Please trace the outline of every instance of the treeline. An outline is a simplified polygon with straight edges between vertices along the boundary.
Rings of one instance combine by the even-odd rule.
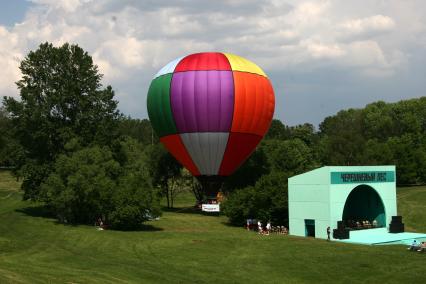
[[[353,109],[341,111],[334,116],[326,118],[320,125],[319,134],[320,138],[318,147],[321,163],[328,165],[396,165],[397,173],[397,181],[398,185],[409,184],[426,184],[426,96],[421,98],[402,101],[395,103],[376,102],[368,105],[362,109]]]
[[[334,115],[326,118],[319,126],[318,132],[311,124],[306,124],[290,127],[283,124],[278,120],[273,120],[269,131],[250,159],[230,180],[247,181],[240,184],[234,182],[227,200],[224,205],[224,211],[233,224],[243,224],[247,218],[258,218],[265,221],[270,220],[276,224],[286,224],[288,220],[287,178],[321,166],[332,165],[350,166],[361,165],[396,165],[397,173],[397,185],[403,185],[426,184],[426,96],[421,98],[402,101],[395,103],[376,102],[368,105],[362,109],[350,109],[341,111]]]
[[[319,126],[318,132],[311,124],[306,124],[290,127],[283,124],[278,120],[273,120],[269,131],[255,153],[248,161],[230,180],[239,176],[250,177],[245,184],[234,183],[234,187],[223,207],[226,214],[234,224],[243,224],[247,218],[258,218],[265,221],[270,220],[276,224],[286,224],[288,220],[287,178],[321,166],[330,165],[352,166],[359,165],[396,165],[398,185],[426,184],[426,97],[392,103],[378,102],[370,104],[362,109],[352,109],[340,111],[335,115],[326,118]]]
[[[148,120],[125,117],[118,111],[112,88],[101,86],[101,76],[89,55],[78,46],[65,44],[59,48],[45,42],[37,50],[29,53],[20,66],[23,77],[17,82],[21,100],[5,97],[0,112],[0,167],[10,167],[18,178],[22,179],[24,198],[43,202],[61,222],[90,223],[99,218],[114,228],[125,229],[135,229],[147,220],[161,215],[159,199],[166,198],[168,207],[173,207],[174,198],[183,190],[191,190],[199,202],[204,198],[200,185],[161,145]],[[397,184],[426,184],[426,97],[394,103],[375,102],[362,109],[344,110],[325,119],[317,130],[310,124],[287,126],[278,120],[273,120],[269,131],[251,156],[238,171],[226,179],[222,189],[227,196],[222,209],[232,224],[243,224],[247,218],[270,220],[276,224],[286,224],[288,217],[287,178],[324,165],[397,165]]]

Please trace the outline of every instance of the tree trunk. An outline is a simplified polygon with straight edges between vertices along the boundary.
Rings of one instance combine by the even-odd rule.
[[[173,177],[172,179],[170,191],[171,207],[172,208],[174,208],[174,197],[175,185],[175,181]]]
[[[166,189],[166,194],[167,204],[167,208],[172,208],[170,206],[169,191],[169,187],[167,184]]]

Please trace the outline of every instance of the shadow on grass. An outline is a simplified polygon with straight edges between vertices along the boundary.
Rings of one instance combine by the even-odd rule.
[[[242,229],[246,230],[245,225],[245,224],[240,225],[234,224],[228,221],[222,221],[221,224],[227,227],[240,228],[244,228]]]
[[[54,215],[49,209],[49,208],[43,205],[39,205],[37,206],[33,206],[22,208],[17,209],[14,211],[33,217],[38,217],[47,218],[51,219],[56,217]]]
[[[54,219],[53,221],[56,225],[60,225],[72,227],[77,227],[81,225],[84,226],[92,226],[95,224],[85,223],[68,223],[60,222],[47,206],[41,205],[33,206],[23,208],[15,209],[16,212],[22,213],[28,216],[33,217],[43,218],[50,219]],[[153,232],[158,231],[162,231],[165,229],[148,224],[142,224],[138,226],[131,228],[120,228],[112,229],[108,228],[108,230],[115,231],[129,232],[134,231],[146,231]]]
[[[191,214],[203,216],[220,216],[220,213],[218,212],[207,212],[201,211],[201,209],[192,206],[190,207],[182,207],[174,208],[162,207],[162,211],[164,212],[177,213]]]
[[[112,231],[127,232],[155,232],[162,231],[165,229],[148,224],[143,224],[135,228],[127,229],[107,229]]]

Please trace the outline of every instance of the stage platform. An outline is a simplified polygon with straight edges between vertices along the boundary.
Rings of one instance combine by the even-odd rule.
[[[408,232],[400,233],[389,233],[386,228],[375,228],[377,229],[372,229],[358,230],[350,231],[350,239],[340,240],[334,240],[341,242],[361,244],[370,245],[380,245],[403,244],[408,245],[415,239],[419,242],[426,241],[426,234],[422,233],[412,233]]]

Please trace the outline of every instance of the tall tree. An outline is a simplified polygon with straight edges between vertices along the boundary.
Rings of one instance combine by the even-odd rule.
[[[60,47],[55,47],[49,43],[40,44],[38,49],[29,53],[19,66],[23,77],[17,83],[20,94],[20,101],[10,97],[4,97],[3,103],[12,120],[14,127],[14,135],[22,146],[25,152],[25,159],[20,160],[16,165],[19,173],[23,176],[24,199],[41,199],[40,192],[40,186],[52,170],[55,159],[64,152],[64,145],[72,139],[77,139],[80,145],[85,146],[93,144],[108,145],[118,134],[116,125],[118,116],[117,103],[114,99],[114,93],[111,87],[102,88],[101,81],[102,76],[94,64],[90,55],[77,45],[64,44]]]
[[[10,134],[9,136],[11,126],[10,125],[10,120],[7,115],[7,114],[4,109],[0,105],[0,167],[3,166],[7,166],[8,154],[8,145],[10,141]]]
[[[120,150],[115,156],[121,156],[120,161],[114,160],[114,153],[107,147],[94,146],[81,148],[72,140],[66,147],[71,150],[68,154],[60,154],[55,163],[54,170],[40,187],[45,194],[47,204],[60,221],[64,222],[89,224],[100,218],[107,224],[113,228],[127,230],[139,228],[143,222],[161,214],[158,191],[152,187],[146,160],[142,149],[142,145],[135,140],[130,138],[122,140],[119,144]]]
[[[223,187],[223,191],[228,192],[232,191],[238,188],[244,188],[248,186],[253,186],[262,175],[269,173],[269,164],[265,153],[264,148],[261,143],[256,149],[250,156],[236,171],[236,172],[226,178]]]
[[[0,107],[0,167],[12,167],[12,171],[16,173],[16,168],[13,167],[24,157],[24,152],[22,148],[18,142],[13,135],[13,125],[11,120],[6,110],[2,107]]]
[[[278,139],[282,140],[289,139],[291,134],[290,131],[289,127],[285,126],[281,121],[277,119],[273,119],[270,126],[268,131],[265,136],[265,139]]]
[[[322,138],[321,144],[322,163],[328,165],[359,165],[363,163],[360,159],[360,155],[365,146],[366,141],[363,135],[363,115],[362,110],[356,109],[351,109],[338,112],[336,116],[327,117],[320,125],[321,136]]]
[[[154,131],[149,120],[147,119],[133,119],[130,117],[124,117],[120,120],[119,127],[121,136],[122,135],[128,136],[133,138],[137,140],[144,145],[155,144],[159,142],[159,138]]]
[[[264,150],[267,155],[270,166],[272,171],[284,173],[289,176],[305,172],[319,166],[318,162],[316,161],[311,148],[303,141],[297,138],[283,141],[279,140],[270,140],[263,143]]]
[[[162,195],[166,197],[167,201],[167,206],[171,208],[170,191],[174,189],[170,187],[173,186],[173,181],[180,176],[181,171],[182,167],[171,154],[167,152],[161,144],[157,144],[155,145],[151,145],[144,150],[147,156],[149,171],[150,175],[152,179],[152,184],[156,187],[160,188]]]

